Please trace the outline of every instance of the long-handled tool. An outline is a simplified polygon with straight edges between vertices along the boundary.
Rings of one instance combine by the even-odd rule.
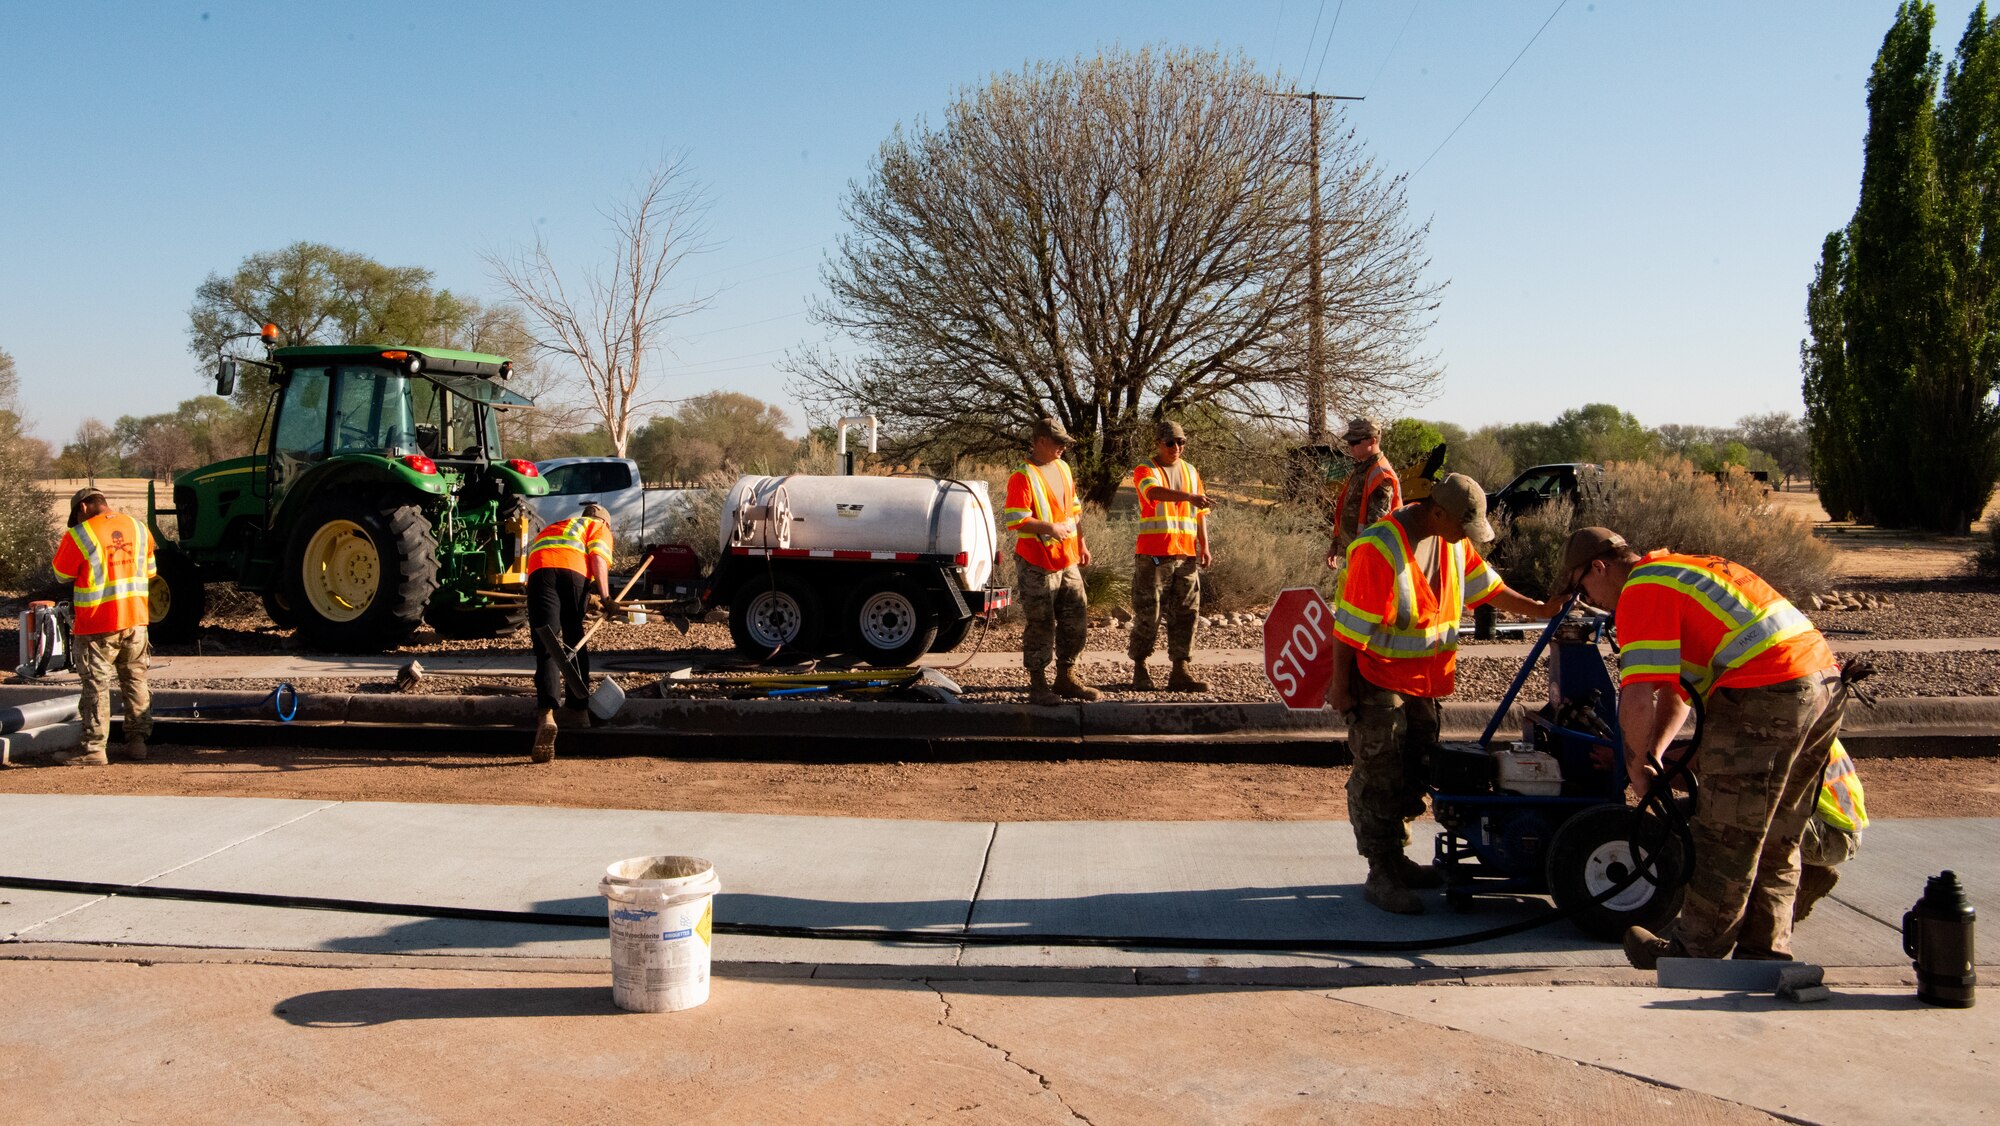
[[[591,625],[574,648],[564,646],[554,627],[546,624],[536,628],[535,634],[555,657],[567,690],[574,697],[589,696],[592,711],[604,719],[615,713],[623,698],[623,692],[610,677],[594,692],[576,663],[576,658],[609,616],[608,607],[604,616]],[[648,556],[634,572],[612,603],[621,602],[651,563],[652,557]]]

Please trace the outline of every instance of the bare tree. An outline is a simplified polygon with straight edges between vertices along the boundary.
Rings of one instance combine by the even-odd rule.
[[[799,397],[820,417],[864,407],[884,417],[896,456],[922,454],[936,461],[1017,451],[1032,418],[1053,412],[1079,441],[1072,455],[1087,495],[1105,500],[1134,458],[1149,450],[1152,420],[1212,408],[1240,423],[1300,425],[1304,419],[1307,235],[1311,130],[1245,61],[1208,52],[1149,50],[1033,67],[960,92],[939,128],[898,129],[883,145],[867,182],[854,186],[843,210],[853,227],[822,271],[832,297],[814,307],[817,319],[864,345],[857,355],[810,349],[787,360]],[[1401,181],[1377,172],[1350,131],[1336,129],[1322,150],[1330,372],[1336,392],[1349,402],[1421,394],[1438,375],[1430,358],[1417,353],[1438,288],[1422,279],[1424,229],[1405,223]]]
[[[90,416],[80,422],[71,441],[58,456],[58,466],[69,471],[71,476],[86,478],[94,485],[100,472],[108,472],[118,464],[118,440],[113,430],[99,419]]]
[[[565,282],[545,240],[538,235],[532,247],[509,256],[485,255],[493,276],[525,308],[536,329],[536,349],[570,367],[581,380],[591,411],[598,415],[619,457],[624,455],[637,411],[658,403],[644,398],[653,358],[663,349],[670,322],[706,307],[711,297],[692,293],[677,299],[667,292],[672,273],[690,256],[709,250],[705,220],[708,203],[705,189],[693,179],[684,156],[676,155],[659,162],[629,200],[605,212],[612,229],[611,264]]]

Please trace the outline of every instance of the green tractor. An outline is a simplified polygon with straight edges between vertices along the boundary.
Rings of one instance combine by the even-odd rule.
[[[149,492],[148,519],[158,542],[159,579],[153,584],[152,633],[161,642],[184,640],[196,634],[206,608],[205,585],[224,581],[260,595],[272,620],[316,648],[359,653],[392,648],[425,621],[446,637],[491,637],[510,633],[525,623],[523,564],[533,517],[524,498],[547,494],[533,463],[501,458],[498,419],[503,409],[532,407],[532,401],[502,387],[512,368],[504,357],[427,347],[366,345],[276,347],[276,328],[265,326],[266,361],[219,359],[216,392],[231,395],[241,362],[266,371],[273,388],[256,454],[203,466],[175,478],[171,508],[160,508]],[[157,517],[174,515],[177,537],[161,535]]]

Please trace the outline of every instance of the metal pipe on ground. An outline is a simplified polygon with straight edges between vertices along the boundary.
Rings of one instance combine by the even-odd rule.
[[[76,719],[79,713],[80,695],[66,695],[0,708],[0,733],[12,733]]]

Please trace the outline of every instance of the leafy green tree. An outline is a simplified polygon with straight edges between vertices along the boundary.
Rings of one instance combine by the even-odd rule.
[[[1765,454],[1774,470],[1786,477],[1810,475],[1809,447],[1803,422],[1800,417],[1783,411],[1745,416],[1738,421],[1736,429],[1744,443],[1753,451]]]
[[[1806,406],[1805,430],[1809,448],[1808,469],[1821,503],[1832,518],[1842,520],[1859,516],[1863,503],[1859,487],[1863,476],[1855,437],[1860,395],[1852,383],[1846,361],[1844,281],[1850,262],[1845,232],[1831,232],[1823,242],[1822,257],[1808,290],[1806,316],[1808,336],[1801,346],[1802,394]]]
[[[1394,420],[1386,429],[1380,445],[1392,464],[1400,469],[1426,454],[1432,449],[1445,442],[1444,436],[1434,424],[1411,418]]]
[[[635,432],[628,450],[648,480],[691,481],[718,470],[737,472],[780,472],[788,469],[799,455],[799,441],[785,434],[789,421],[782,409],[741,393],[718,391],[685,400],[672,416],[657,416]]]
[[[1552,445],[1563,455],[1555,460],[1584,462],[1639,461],[1658,453],[1657,439],[1633,415],[1610,404],[1598,403],[1563,412],[1552,425]]]
[[[12,355],[0,349],[0,478],[10,485],[0,496],[0,588],[15,590],[35,587],[48,579],[47,566],[53,555],[56,531],[49,495],[34,483],[44,472],[48,454],[46,445],[27,435],[19,401],[19,375]]]

